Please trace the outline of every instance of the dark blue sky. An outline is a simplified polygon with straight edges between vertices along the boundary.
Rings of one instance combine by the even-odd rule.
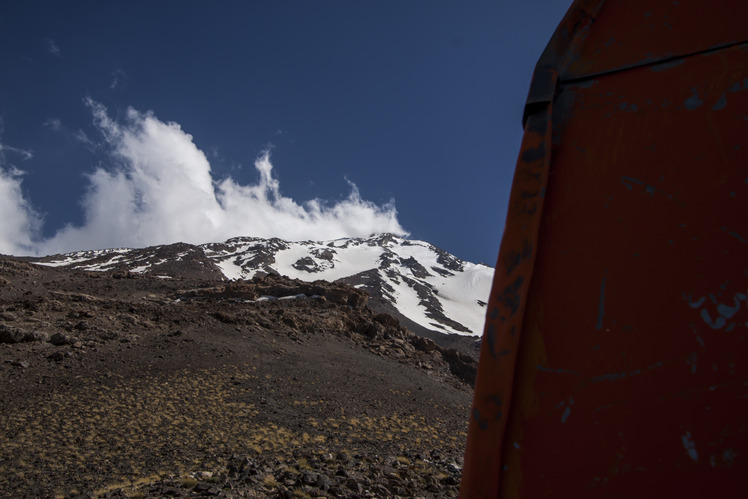
[[[66,224],[85,225],[81,200],[92,187],[86,176],[97,168],[114,169],[111,146],[94,120],[88,99],[105,108],[108,119],[124,124],[129,106],[141,113],[151,111],[160,122],[175,122],[209,158],[213,180],[230,177],[239,185],[256,184],[260,178],[253,161],[268,147],[281,194],[300,203],[319,197],[332,206],[349,196],[348,179],[357,186],[363,199],[381,206],[394,199],[400,224],[413,238],[426,240],[464,259],[494,265],[504,223],[509,189],[521,137],[521,115],[534,64],[570,3],[566,1],[327,1],[207,2],[62,2],[8,1],[0,5],[0,109],[2,154],[0,168],[24,170],[19,178],[23,196],[45,220],[36,240],[51,237]]]

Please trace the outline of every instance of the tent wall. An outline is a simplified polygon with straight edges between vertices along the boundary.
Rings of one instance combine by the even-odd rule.
[[[525,110],[525,133],[514,177],[508,213],[487,314],[461,487],[461,497],[632,497],[659,494],[699,497],[741,490],[748,468],[748,297],[748,22],[747,0],[611,1],[574,2],[538,63]]]

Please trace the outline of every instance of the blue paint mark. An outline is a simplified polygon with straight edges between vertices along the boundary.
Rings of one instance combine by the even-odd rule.
[[[641,185],[644,183],[634,178],[623,176],[621,178],[622,183],[626,186],[629,191],[633,191],[633,185],[630,184],[633,184]]]
[[[692,88],[693,95],[684,101],[684,105],[687,110],[692,111],[702,106],[703,104],[703,100],[699,98],[696,88]]]
[[[573,397],[569,397],[569,402],[565,409],[561,419],[562,424],[564,424],[568,418],[570,414],[571,410],[571,406],[575,403]]]
[[[695,447],[695,442],[691,438],[690,432],[686,432],[686,434],[681,437],[684,448],[691,459],[698,462],[698,453]]]
[[[642,369],[639,369],[628,372],[612,373],[603,375],[595,377],[590,380],[591,382],[610,381],[614,381],[625,378],[631,376],[642,374],[644,372]],[[664,362],[659,362],[654,364],[647,367],[646,370],[650,370],[664,366]]]
[[[748,244],[748,242],[743,238],[741,236],[734,232],[729,232],[728,234],[734,237],[740,241],[744,244]]]
[[[719,100],[715,104],[712,108],[712,110],[720,110],[725,108],[727,103],[726,94],[723,94]]]
[[[687,360],[687,363],[691,365],[691,374],[695,374],[697,370],[697,364],[698,358],[696,353],[692,353]]]
[[[537,148],[527,149],[522,154],[522,160],[526,163],[531,163],[543,160],[545,159],[546,153],[545,143],[541,143]]]
[[[521,251],[511,250],[507,258],[505,258],[505,262],[507,275],[511,274],[520,264],[522,261],[531,257],[533,253],[533,250],[531,242],[527,240],[523,240],[523,247]]]
[[[691,308],[695,309],[700,308],[706,299],[705,297],[701,297],[700,299],[694,302],[690,302],[688,303]]]
[[[717,306],[717,310],[722,317],[729,319],[733,317],[737,312],[740,308],[740,303],[736,296],[734,299],[734,306],[730,307],[721,303]]]
[[[741,82],[735,82],[728,91],[732,93],[748,89],[748,78],[743,80],[743,84],[741,86]]]
[[[505,288],[502,295],[497,300],[498,302],[503,304],[510,309],[512,317],[518,310],[521,303],[521,298],[519,294],[520,288],[525,280],[522,276],[518,276],[512,283]]]
[[[591,380],[595,382],[600,381],[614,381],[625,378],[632,375],[641,374],[640,369],[635,371],[629,372],[613,373],[600,376],[594,378]]]
[[[480,411],[476,408],[474,408],[472,412],[473,417],[477,424],[478,424],[479,428],[484,430],[488,428],[488,423],[486,419],[481,419],[480,415]]]
[[[704,322],[711,328],[716,330],[720,329],[725,326],[726,322],[726,318],[722,316],[717,317],[713,322],[709,313],[705,307],[701,311],[701,316]]]
[[[571,410],[571,407],[569,406],[568,405],[565,409],[561,419],[562,424],[564,424],[568,418],[570,414]]]
[[[596,326],[596,330],[601,330],[603,326],[604,310],[604,306],[605,290],[608,272],[608,269],[606,269],[601,283],[599,299],[598,310],[598,314]]]

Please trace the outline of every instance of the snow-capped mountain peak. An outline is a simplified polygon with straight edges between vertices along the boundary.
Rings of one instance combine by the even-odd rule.
[[[35,259],[37,263],[91,270],[126,270],[169,278],[185,275],[185,269],[189,267],[189,274],[216,279],[250,279],[257,275],[275,273],[306,281],[341,281],[367,291],[371,297],[371,306],[399,317],[409,328],[479,337],[483,327],[485,309],[494,269],[484,265],[466,262],[424,241],[411,240],[390,234],[379,234],[366,238],[346,238],[327,241],[310,241],[292,242],[274,238],[236,237],[221,243],[211,243],[195,246],[182,243],[139,249],[116,249],[78,252]]]

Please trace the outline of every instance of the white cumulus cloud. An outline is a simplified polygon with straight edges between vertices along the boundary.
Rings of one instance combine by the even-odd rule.
[[[362,199],[358,190],[352,183],[347,198],[334,202],[312,200],[301,203],[282,195],[279,182],[274,176],[269,153],[262,154],[254,163],[261,176],[257,184],[241,185],[231,178],[218,180],[213,177],[208,159],[178,123],[160,121],[152,112],[142,113],[130,108],[122,121],[112,120],[102,105],[89,101],[96,125],[110,150],[111,167],[96,169],[88,175],[88,190],[82,201],[85,223],[81,226],[68,225],[48,239],[31,244],[39,225],[37,218],[21,194],[19,177],[8,172],[2,181],[15,195],[0,208],[0,217],[14,209],[28,214],[17,230],[0,232],[0,248],[11,248],[7,252],[47,254],[84,249],[119,247],[138,247],[179,241],[197,243],[221,241],[234,236],[278,237],[289,240],[323,240],[344,237],[364,237],[374,233],[389,232],[402,235],[408,234],[398,222],[394,203],[379,205]],[[27,232],[18,232],[25,225]]]
[[[41,218],[25,198],[21,189],[21,177],[24,173],[12,165],[5,166],[5,151],[18,152],[26,159],[31,158],[31,153],[8,147],[0,144],[0,221],[0,254],[27,254],[35,252],[35,240],[41,226]]]

